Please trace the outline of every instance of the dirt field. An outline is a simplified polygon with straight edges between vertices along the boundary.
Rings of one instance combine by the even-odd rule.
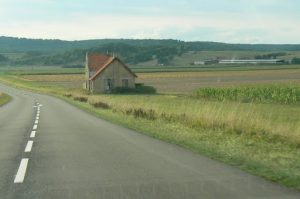
[[[254,84],[262,84],[277,83],[300,82],[300,69],[292,69],[290,70],[272,70],[250,71],[236,71],[200,72],[179,72],[157,73],[148,73],[138,74],[139,79],[138,77],[137,81],[149,85],[154,86],[160,92],[173,92],[184,93],[191,92],[197,88],[210,87],[220,87],[237,85]]]
[[[288,70],[270,70],[248,71],[224,71],[202,72],[175,72],[153,73],[137,73],[138,77],[137,82],[153,86],[160,92],[181,93],[188,93],[198,88],[209,87],[220,87],[236,85],[255,84],[283,83],[294,82],[300,82],[300,69],[290,69]],[[70,75],[26,75],[21,77],[27,81],[37,81],[43,84],[57,85],[72,88],[81,88],[84,81],[84,75],[80,74],[74,74]]]
[[[59,75],[23,75],[22,78],[23,80],[28,81],[33,81],[38,82],[42,85],[46,85],[61,86],[69,88],[82,88],[85,80],[84,79],[84,75],[82,74],[63,74]]]

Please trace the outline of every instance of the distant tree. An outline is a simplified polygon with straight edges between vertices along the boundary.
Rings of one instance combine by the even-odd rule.
[[[292,64],[300,64],[300,58],[294,57],[292,60]]]
[[[158,59],[158,63],[164,65],[170,65],[172,60],[173,60],[173,56],[160,56]]]
[[[284,56],[288,54],[284,52],[279,52],[277,53],[272,53],[261,55],[259,55],[255,56],[255,59],[275,59],[279,56]]]
[[[9,60],[7,57],[1,54],[0,55],[0,62],[8,62]]]

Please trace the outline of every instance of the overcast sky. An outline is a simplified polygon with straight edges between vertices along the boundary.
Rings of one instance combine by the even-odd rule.
[[[0,0],[0,35],[9,36],[35,38],[50,38],[70,40],[109,38],[129,38],[178,39],[188,41],[215,41],[231,43],[300,43],[300,0],[294,0],[103,0]]]

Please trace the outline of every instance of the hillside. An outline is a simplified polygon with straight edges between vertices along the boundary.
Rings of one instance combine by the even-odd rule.
[[[176,40],[154,40],[150,39],[146,40],[120,39],[105,39],[91,40],[73,41],[53,40],[33,39],[6,37],[0,37],[0,65],[54,65],[70,67],[79,67],[83,65],[86,52],[96,52],[113,54],[119,56],[127,63],[133,65],[146,65],[151,62],[151,65],[186,65],[195,60],[208,58],[211,59],[221,57],[225,58],[242,57],[250,58],[259,57],[264,57],[271,52],[291,52],[283,55],[291,58],[296,57],[295,52],[300,51],[300,45],[282,45],[260,44],[255,45],[247,44],[231,44],[212,42],[187,42]]]

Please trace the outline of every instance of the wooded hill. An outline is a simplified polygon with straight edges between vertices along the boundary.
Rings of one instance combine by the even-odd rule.
[[[12,65],[67,65],[71,66],[82,65],[84,62],[86,52],[96,52],[113,54],[122,58],[126,63],[135,64],[156,59],[161,64],[168,64],[176,56],[180,56],[185,53],[193,51],[256,51],[275,52],[300,51],[300,45],[282,45],[260,44],[253,45],[249,44],[231,44],[212,42],[187,42],[176,40],[158,40],[146,39],[142,40],[124,39],[105,39],[91,40],[73,41],[53,40],[33,39],[6,37],[0,37],[0,63],[4,63]],[[18,53],[22,56],[7,56],[7,54],[11,54],[13,53]]]

